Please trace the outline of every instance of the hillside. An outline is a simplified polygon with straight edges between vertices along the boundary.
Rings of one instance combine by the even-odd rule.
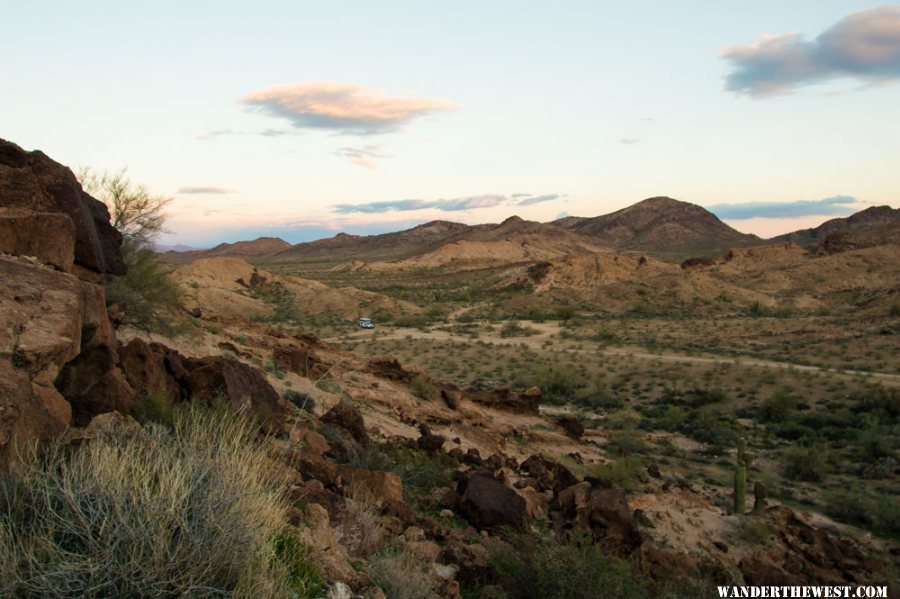
[[[362,236],[339,233],[332,238],[300,243],[281,251],[273,258],[277,261],[327,262],[331,265],[355,259],[367,262],[400,260],[425,253],[437,248],[446,240],[473,227],[464,224],[447,221],[431,221],[407,230],[379,235]]]
[[[555,225],[592,238],[598,242],[621,251],[642,252],[664,260],[679,260],[690,257],[714,255],[729,248],[757,244],[761,241],[758,237],[741,233],[721,222],[716,216],[699,206],[665,197],[653,197],[613,213],[592,218],[568,217],[555,221]]]
[[[865,209],[848,217],[837,218],[829,220],[815,228],[799,230],[773,238],[771,242],[783,242],[790,241],[804,247],[809,246],[824,240],[828,236],[840,233],[860,233],[865,231],[887,227],[900,223],[900,209],[894,209],[889,206],[878,206]]]

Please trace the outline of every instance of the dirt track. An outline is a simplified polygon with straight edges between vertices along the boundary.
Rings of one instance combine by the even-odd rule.
[[[895,374],[850,370],[841,370],[750,358],[732,357],[708,357],[687,355],[670,352],[648,353],[644,348],[623,346],[614,348],[604,348],[585,342],[580,343],[592,345],[587,349],[566,348],[571,351],[578,351],[611,356],[627,357],[640,360],[649,360],[676,363],[715,364],[725,364],[813,372],[821,372],[844,377],[864,376],[893,387],[900,387],[900,375]],[[367,339],[387,340],[412,338],[417,339],[429,339],[441,341],[464,341],[467,337],[441,330],[388,327],[371,331],[361,331],[339,338],[325,339],[329,342],[336,343],[348,340],[361,341]],[[542,345],[549,339],[563,330],[556,322],[534,322],[522,321],[521,325],[538,330],[537,334],[519,337],[502,337],[496,332],[479,334],[479,340],[489,343],[504,344],[524,344],[533,349],[542,349]]]

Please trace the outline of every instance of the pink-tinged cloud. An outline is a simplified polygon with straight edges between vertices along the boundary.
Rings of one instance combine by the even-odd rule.
[[[398,130],[413,120],[433,113],[457,109],[458,105],[445,100],[415,97],[396,97],[386,96],[357,84],[321,81],[274,86],[249,93],[241,98],[240,102],[270,116],[288,120],[293,127],[304,129],[325,129],[347,134],[367,135],[385,133]]]
[[[758,97],[789,92],[798,87],[840,78],[854,78],[869,83],[888,83],[900,79],[900,5],[880,7],[851,14],[840,21],[811,41],[806,41],[799,34],[763,35],[752,45],[727,47],[722,56],[735,67],[726,79],[726,90]]]

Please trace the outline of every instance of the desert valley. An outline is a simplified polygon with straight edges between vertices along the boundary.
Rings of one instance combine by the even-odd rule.
[[[665,197],[649,198],[612,214],[539,223],[511,216],[499,224],[470,225],[436,220],[401,232],[369,236],[346,235],[293,245],[273,237],[221,245],[209,250],[152,254],[178,292],[160,315],[167,327],[148,326],[122,291],[103,283],[128,275],[105,207],[82,191],[71,171],[47,157],[4,141],[0,147],[0,262],[3,266],[0,455],[12,476],[0,488],[0,596],[146,594],[134,576],[154,579],[160,594],[203,594],[172,568],[179,545],[155,539],[139,551],[141,568],[102,546],[75,558],[84,547],[137,541],[128,530],[105,530],[123,508],[117,491],[98,483],[90,504],[71,505],[63,488],[30,498],[21,491],[64,451],[97,461],[105,447],[125,453],[180,438],[199,405],[256,423],[237,432],[224,425],[209,433],[243,439],[256,485],[277,490],[274,533],[259,533],[226,495],[204,506],[262,546],[277,539],[237,589],[248,596],[477,597],[577,596],[703,596],[719,585],[882,585],[898,592],[900,460],[900,210],[879,206],[770,240],[741,234],[698,206]],[[227,477],[233,456],[213,442],[211,477]],[[33,439],[55,444],[49,458],[27,455]],[[134,481],[152,504],[177,500]],[[280,587],[267,589],[259,570],[278,570]],[[96,560],[117,573],[109,580],[79,559]]]

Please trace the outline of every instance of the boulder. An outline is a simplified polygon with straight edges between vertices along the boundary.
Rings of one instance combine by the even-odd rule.
[[[429,427],[425,424],[421,424],[419,427],[420,436],[417,442],[418,448],[433,454],[433,453],[441,451],[446,440],[444,436],[432,433]]]
[[[185,358],[178,361],[186,372],[179,381],[187,396],[193,400],[212,403],[224,398],[232,407],[242,410],[248,410],[260,418],[265,428],[273,432],[283,431],[284,425],[284,418],[288,411],[278,394],[261,371],[230,356],[209,356],[201,358]]]
[[[342,400],[333,407],[321,417],[321,422],[339,427],[347,432],[353,440],[363,445],[368,445],[370,441],[361,413],[355,405],[347,401]]]
[[[527,505],[526,500],[509,487],[487,475],[476,473],[467,479],[461,480],[456,491],[460,497],[458,504],[458,511],[474,526],[481,529],[492,529],[505,526],[521,528],[525,521],[527,514]]]
[[[563,429],[567,436],[571,437],[573,439],[580,439],[583,435],[585,430],[583,425],[577,418],[570,416],[560,416],[556,418],[557,424]]]

